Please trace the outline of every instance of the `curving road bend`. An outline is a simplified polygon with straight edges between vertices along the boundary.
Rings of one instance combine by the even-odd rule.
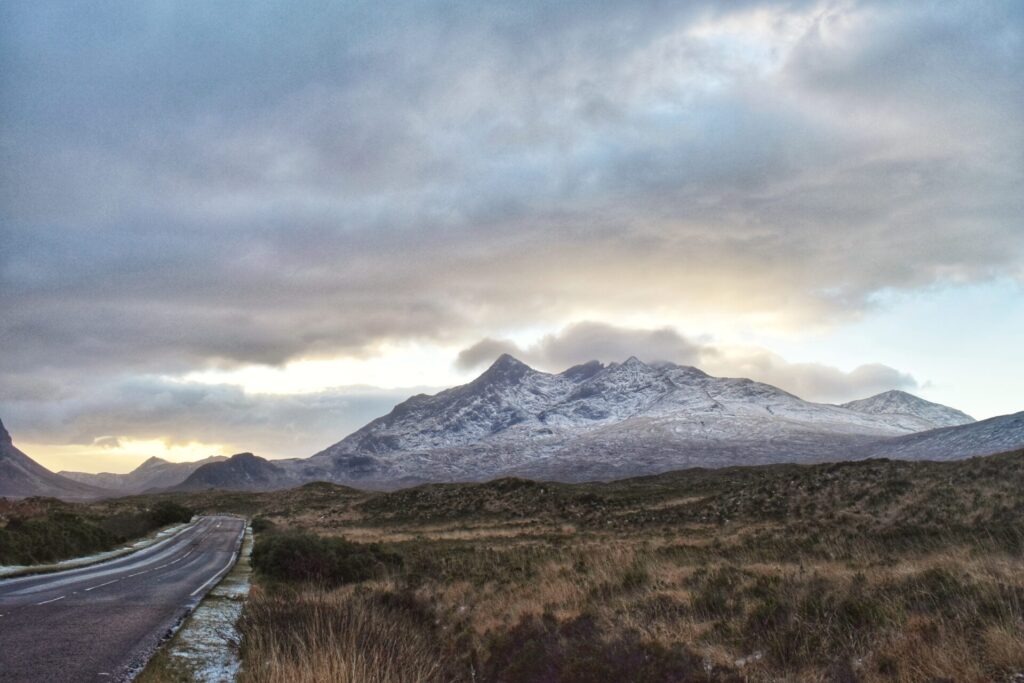
[[[246,522],[234,517],[201,517],[194,525],[142,551],[97,565],[43,575],[0,580],[0,678],[4,681],[128,681],[141,667],[163,639],[234,564]]]

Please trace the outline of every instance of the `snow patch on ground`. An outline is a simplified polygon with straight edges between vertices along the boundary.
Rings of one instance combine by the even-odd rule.
[[[241,638],[236,626],[250,588],[251,565],[249,560],[253,544],[252,529],[247,527],[238,561],[234,567],[206,596],[166,647],[168,659],[173,669],[185,672],[194,680],[206,683],[226,683],[235,681],[240,666],[239,647]]]

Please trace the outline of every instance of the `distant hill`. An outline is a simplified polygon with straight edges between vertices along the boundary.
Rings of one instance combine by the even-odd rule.
[[[148,459],[130,472],[125,474],[115,473],[87,473],[62,471],[58,474],[79,482],[107,489],[124,495],[135,494],[171,488],[183,482],[197,469],[206,464],[226,460],[226,456],[212,456],[198,461],[175,463],[154,456]]]
[[[258,491],[285,488],[303,483],[295,477],[286,469],[251,453],[241,453],[219,461],[205,464],[195,470],[184,481],[169,489],[175,491],[198,491],[210,489],[217,489],[243,491]]]
[[[70,500],[93,499],[111,495],[109,491],[90,485],[81,483],[52,472],[36,462],[14,446],[11,436],[0,421],[0,497],[19,498],[33,496],[47,496]]]
[[[935,428],[957,426],[975,422],[974,418],[956,409],[928,401],[900,390],[891,390],[866,398],[845,403],[841,406],[858,412],[891,418],[893,424],[916,432]]]

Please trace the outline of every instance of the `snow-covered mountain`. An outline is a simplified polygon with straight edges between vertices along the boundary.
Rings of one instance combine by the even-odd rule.
[[[226,460],[225,456],[213,456],[197,461],[176,463],[152,456],[129,473],[88,473],[64,471],[59,472],[60,475],[82,483],[100,487],[124,495],[141,493],[169,488],[181,483],[198,468],[206,464]]]
[[[18,498],[32,496],[50,496],[70,500],[92,499],[110,495],[107,491],[66,478],[47,469],[33,460],[14,445],[11,436],[0,421],[0,497]]]
[[[508,475],[567,481],[620,478],[693,467],[714,467],[791,462],[801,463],[877,457],[920,459],[951,459],[1024,448],[1024,413],[977,422],[959,411],[896,390],[839,406],[809,402],[773,386],[747,379],[712,377],[696,368],[665,363],[647,364],[635,358],[606,365],[593,361],[554,375],[537,371],[506,354],[472,382],[431,395],[415,395],[337,443],[310,458],[270,461],[246,453],[199,465],[185,478],[170,486],[171,490],[271,490],[321,480],[367,488],[391,488],[425,482],[484,480]],[[141,475],[163,470],[168,463],[152,461],[139,468]],[[9,465],[0,457],[0,496]],[[84,487],[30,462],[35,467],[69,485]]]
[[[900,390],[891,390],[866,398],[842,404],[843,407],[860,412],[880,416],[889,416],[896,425],[915,431],[963,425],[975,422],[974,418],[956,409],[928,401]]]
[[[881,457],[900,459],[954,460],[973,456],[1010,451],[1024,447],[1024,411],[995,417],[958,426],[940,428],[890,439],[871,445],[865,452],[858,454],[862,457]]]
[[[480,480],[508,474],[565,480],[624,477],[687,467],[834,460],[862,456],[875,443],[941,426],[971,422],[963,413],[896,391],[840,406],[808,402],[770,385],[744,379],[712,377],[696,368],[665,363],[650,366],[635,358],[607,365],[592,362],[555,374],[542,373],[505,354],[476,380],[431,396],[414,396],[334,445],[307,460],[284,464],[302,477],[319,477],[362,486],[392,486],[421,481]]]

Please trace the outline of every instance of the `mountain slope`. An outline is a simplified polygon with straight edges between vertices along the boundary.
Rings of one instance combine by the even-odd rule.
[[[149,491],[169,488],[181,483],[198,468],[206,464],[225,460],[226,456],[211,456],[199,461],[176,463],[153,456],[128,473],[87,473],[62,471],[58,474],[79,482],[100,487],[123,494],[135,494]]]
[[[859,412],[891,418],[894,424],[916,431],[963,425],[975,422],[973,418],[959,410],[925,400],[901,390],[891,390],[867,398],[844,403],[842,407]]]
[[[0,421],[0,496],[9,497],[48,496],[69,500],[77,500],[98,498],[110,495],[109,491],[72,480],[52,472],[33,460],[14,446],[11,436]]]
[[[481,480],[509,474],[563,480],[604,479],[665,471],[685,467],[822,461],[856,457],[877,443],[944,424],[971,421],[964,413],[899,392],[891,392],[845,406],[810,403],[773,386],[745,379],[715,378],[695,368],[667,363],[651,366],[635,358],[605,366],[594,361],[556,374],[541,373],[505,354],[476,380],[431,396],[416,395],[334,445],[303,462],[281,465],[303,476],[318,476],[365,486],[393,486],[424,481]]]
[[[863,457],[883,457],[897,459],[955,460],[968,457],[1009,451],[1024,447],[1024,411],[992,418],[964,425],[936,429],[890,439],[873,445],[862,453]]]

